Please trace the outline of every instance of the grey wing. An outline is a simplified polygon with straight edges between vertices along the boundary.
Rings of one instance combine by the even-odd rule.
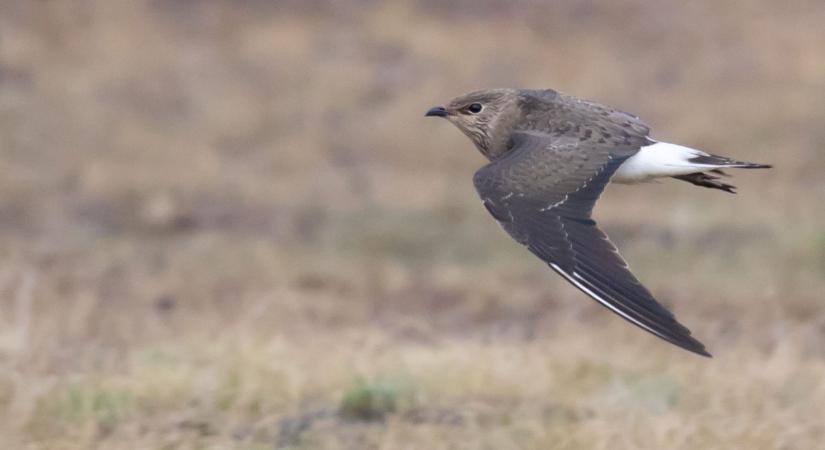
[[[657,302],[651,294],[633,275],[615,247],[591,218],[592,208],[615,171],[628,156],[627,150],[620,156],[606,148],[595,148],[590,142],[585,149],[574,143],[551,144],[537,135],[524,135],[514,141],[516,146],[508,155],[485,166],[475,174],[474,183],[486,207],[508,233],[576,287],[624,319],[665,340],[697,354],[710,356],[702,343],[692,337],[690,331],[676,320],[673,314]]]

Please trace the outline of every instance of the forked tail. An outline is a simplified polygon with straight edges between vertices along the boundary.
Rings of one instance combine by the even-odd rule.
[[[700,155],[689,159],[690,162],[699,166],[707,166],[709,170],[699,171],[684,175],[673,176],[673,178],[688,182],[698,186],[717,189],[736,194],[736,187],[730,184],[720,181],[720,177],[728,177],[730,176],[720,169],[725,168],[760,169],[772,168],[771,165],[738,161],[725,157],[714,155]]]

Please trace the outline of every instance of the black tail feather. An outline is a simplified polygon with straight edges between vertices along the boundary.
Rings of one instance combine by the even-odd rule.
[[[734,168],[755,169],[762,169],[771,168],[771,165],[747,162],[739,161],[725,157],[714,155],[701,155],[689,159],[688,161],[692,163]]]
[[[695,164],[710,166],[706,169],[696,168],[703,171],[684,175],[673,176],[673,178],[688,182],[698,186],[722,190],[734,194],[736,193],[736,187],[718,180],[722,177],[730,177],[721,169],[726,168],[761,169],[771,168],[771,165],[739,161],[725,157],[705,154],[690,158],[688,161]]]
[[[685,175],[673,176],[673,178],[688,182],[698,186],[723,190],[723,191],[735,194],[736,186],[719,181],[720,177],[709,173],[699,172]],[[709,171],[722,176],[729,176],[720,170],[716,169],[711,171]]]

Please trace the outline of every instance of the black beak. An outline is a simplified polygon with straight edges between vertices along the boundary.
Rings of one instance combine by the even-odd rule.
[[[435,116],[436,117],[446,117],[448,114],[446,110],[443,106],[437,106],[430,109],[426,112],[425,117]]]

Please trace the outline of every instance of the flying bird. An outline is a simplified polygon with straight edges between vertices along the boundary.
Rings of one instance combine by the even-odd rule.
[[[473,181],[485,207],[511,237],[526,247],[570,283],[621,317],[664,340],[697,354],[710,357],[704,345],[692,336],[690,330],[678,322],[673,314],[658,302],[630,271],[627,264],[591,216],[594,205],[609,182],[633,184],[670,176],[696,185],[735,193],[735,187],[722,181],[723,169],[733,168],[754,169],[771,167],[767,165],[739,161],[679,145],[658,141],[650,137],[650,128],[636,116],[590,101],[563,94],[553,90],[492,89],[474,92],[455,98],[445,105],[430,108],[425,115],[445,118],[467,135],[489,162],[475,173]]]

